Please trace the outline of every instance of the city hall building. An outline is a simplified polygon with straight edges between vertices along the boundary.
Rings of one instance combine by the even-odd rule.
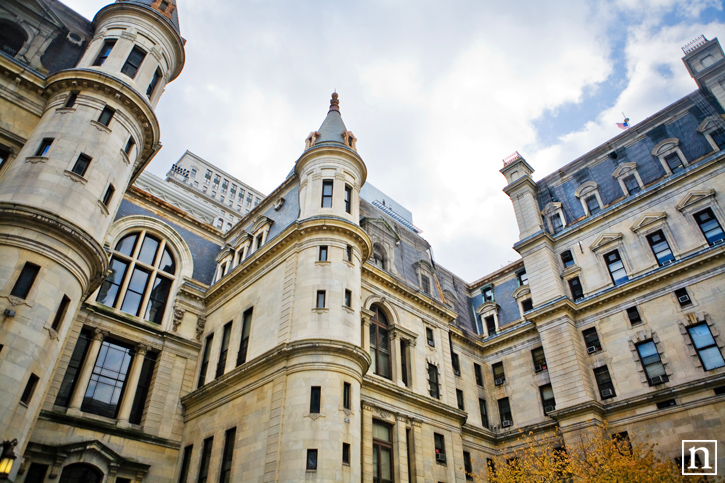
[[[467,471],[484,472],[486,460],[506,455],[523,431],[543,436],[560,427],[565,444],[598,424],[660,443],[655,450],[668,459],[680,456],[682,439],[715,440],[725,435],[725,211],[725,61],[719,41],[700,37],[684,47],[684,64],[696,83],[695,91],[536,182],[533,167],[516,153],[503,162],[501,182],[513,205],[520,236],[512,242],[521,259],[475,281],[465,281],[436,263],[410,212],[369,183],[356,137],[343,122],[337,93],[328,105],[320,99],[321,126],[300,134],[300,154],[291,173],[267,196],[195,154],[185,152],[163,180],[143,170],[161,147],[155,108],[165,88],[183,71],[185,55],[175,0],[120,0],[101,9],[90,22],[56,0],[4,0],[0,5],[0,434],[3,445],[0,477],[15,482],[409,482],[464,482]],[[720,442],[718,467],[725,468],[725,449]]]

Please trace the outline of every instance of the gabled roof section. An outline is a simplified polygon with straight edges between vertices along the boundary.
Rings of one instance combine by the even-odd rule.
[[[116,0],[116,3],[131,3],[145,6],[155,11],[167,20],[172,25],[176,32],[180,34],[180,30],[176,0]]]

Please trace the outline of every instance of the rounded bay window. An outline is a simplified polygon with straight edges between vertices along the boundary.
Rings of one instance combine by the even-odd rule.
[[[125,235],[117,243],[113,251],[109,266],[111,272],[101,286],[97,299],[99,303],[158,324],[162,323],[167,307],[171,288],[176,278],[177,268],[175,258],[165,240],[144,230]]]

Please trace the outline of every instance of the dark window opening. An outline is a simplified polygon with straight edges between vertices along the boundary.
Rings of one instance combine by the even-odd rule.
[[[459,376],[461,375],[460,368],[460,362],[459,355],[456,353],[452,353],[452,365],[454,372],[455,376]]]
[[[601,208],[598,200],[596,196],[592,195],[585,199],[585,203],[589,212],[589,215],[594,215],[600,212]]]
[[[392,433],[391,426],[373,419],[373,455],[373,483],[391,483],[394,481],[393,472],[393,467],[394,455],[392,441]]]
[[[346,213],[351,213],[352,188],[348,185],[346,185],[345,188],[345,209]]]
[[[316,308],[325,308],[325,305],[326,291],[322,290],[321,291],[317,291],[316,302]]]
[[[342,464],[345,465],[350,465],[350,444],[348,443],[342,443]]]
[[[636,306],[634,307],[630,307],[626,309],[627,315],[631,325],[634,326],[641,324],[643,322],[637,307]]]
[[[495,321],[495,318],[493,315],[486,317],[485,316],[484,320],[488,334],[488,336],[491,336],[496,334],[497,333]]]
[[[675,260],[675,258],[671,250],[662,230],[659,230],[646,236],[647,240],[660,266],[663,266],[670,263]]]
[[[141,64],[146,56],[146,52],[139,48],[135,46],[132,50],[127,59],[124,65],[121,70],[121,74],[122,73],[133,79],[136,75]]]
[[[221,347],[215,375],[215,378],[219,378],[224,374],[227,358],[229,346],[231,332],[232,326],[232,322],[228,322],[223,328],[222,339]]]
[[[483,398],[479,398],[479,409],[481,418],[482,426],[485,428],[489,428],[489,422],[487,412],[486,402]]]
[[[426,334],[427,344],[432,347],[435,347],[434,337],[433,334],[433,330],[430,328],[426,328]]]
[[[554,234],[556,234],[560,233],[563,229],[563,222],[560,214],[556,212],[556,214],[550,217],[550,220],[551,224]]]
[[[543,348],[542,346],[531,351],[535,372],[540,372],[548,369]]]
[[[426,275],[421,275],[421,287],[423,292],[429,295],[430,295],[431,291],[430,280]]]
[[[328,247],[326,246],[320,246],[319,249],[318,261],[327,261],[328,259]]]
[[[546,415],[550,412],[556,410],[556,404],[553,390],[551,384],[548,384],[540,387],[540,393],[542,402],[542,406],[544,410],[544,414]]]
[[[115,187],[111,184],[109,184],[103,198],[102,202],[104,206],[108,207],[115,192]]]
[[[146,94],[148,98],[151,98],[156,88],[157,87],[162,76],[161,70],[157,68],[147,89]]]
[[[92,158],[84,154],[80,154],[77,160],[72,169],[72,172],[77,175],[83,177],[85,174],[90,163]]]
[[[70,301],[67,295],[63,295],[53,320],[51,328],[57,332],[65,318]]]
[[[16,297],[23,299],[26,299],[32,287],[39,272],[40,268],[39,266],[29,262],[26,262],[23,267],[20,274],[11,291],[10,295]]]
[[[624,183],[629,195],[633,195],[641,191],[639,183],[634,175],[629,175],[623,179],[623,183]]]
[[[668,155],[664,157],[664,159],[673,174],[675,174],[685,169],[677,152]]]
[[[692,305],[692,301],[686,288],[682,287],[684,288],[676,289],[674,293],[681,307],[684,307]]]
[[[213,437],[210,437],[204,440],[201,458],[199,466],[199,471],[197,481],[197,483],[207,483],[208,474],[212,450],[213,448]]]
[[[105,40],[101,49],[92,66],[102,66],[110,54],[116,42],[116,39],[109,39]]]
[[[244,312],[242,319],[243,319],[242,330],[239,352],[238,351],[237,363],[236,365],[238,366],[246,362],[252,319],[253,309],[251,308]]]
[[[617,285],[627,281],[628,279],[623,263],[623,262],[617,249],[604,255],[604,259],[614,285]]]
[[[100,124],[104,126],[109,126],[111,120],[115,114],[115,110],[107,106],[105,106],[100,115],[97,121]]]
[[[127,378],[133,356],[132,348],[122,343],[106,339],[102,344],[93,368],[91,376],[81,407],[81,411],[109,418],[115,418]]]
[[[527,312],[531,311],[533,308],[533,303],[531,298],[522,301],[522,308],[524,313]]]
[[[370,308],[374,313],[370,320],[370,355],[372,360],[371,367],[373,373],[386,378],[391,379],[390,342],[388,324],[387,318],[379,306],[374,305]]]
[[[130,156],[131,151],[135,145],[135,139],[131,136],[130,136],[124,149],[124,153],[128,156]]]
[[[308,449],[307,451],[306,466],[306,470],[311,471],[317,471],[318,455],[318,449]]]
[[[44,138],[35,153],[34,156],[40,157],[44,157],[48,152],[54,140],[53,138]]]
[[[494,301],[494,296],[493,287],[488,287],[482,288],[482,293],[483,301],[485,302],[489,302]]]
[[[456,389],[457,407],[461,410],[465,410],[464,398],[463,391],[459,389]]]
[[[583,289],[579,277],[574,277],[568,280],[568,284],[571,292],[572,298],[575,302],[584,298],[584,294]]]
[[[671,399],[667,400],[656,403],[657,408],[660,409],[664,409],[678,405],[677,404],[675,400],[676,399]]]
[[[434,439],[435,455],[436,463],[445,465],[446,461],[445,440],[443,435],[438,433],[434,433]]]
[[[606,399],[611,398],[616,396],[613,385],[607,366],[602,366],[593,370],[600,395],[602,400]]]
[[[430,396],[436,399],[440,399],[440,391],[438,377],[438,370],[437,366],[429,363],[427,368],[428,372],[429,388],[429,392]]]
[[[310,414],[320,414],[321,396],[321,386],[312,386],[310,394]]]
[[[346,409],[351,409],[351,384],[346,382],[345,381],[343,388],[343,408]]]
[[[405,340],[401,339],[400,341],[401,367],[401,376],[403,384],[407,387],[409,387],[408,366],[408,344]]]
[[[231,483],[232,479],[231,477],[232,463],[235,444],[236,436],[236,427],[227,430],[225,433],[225,440],[222,458],[219,481],[221,483]]]
[[[717,128],[717,129],[711,132],[710,136],[718,147],[721,150],[725,149],[725,129],[721,128]]]
[[[504,384],[505,380],[505,374],[503,364],[502,362],[498,362],[492,365],[492,369],[494,378],[494,384],[497,386]]]
[[[39,377],[32,372],[29,377],[24,390],[20,399],[20,402],[27,405],[31,400],[37,386],[38,380],[39,382]]]
[[[525,270],[522,270],[518,272],[517,271],[516,275],[518,283],[519,286],[528,285],[528,276]]]
[[[574,261],[573,256],[571,250],[567,250],[561,253],[561,259],[564,266],[564,268],[568,268],[569,266],[573,266],[575,262]]]
[[[71,394],[75,391],[76,379],[85,358],[87,349],[91,338],[87,331],[83,330],[79,336],[69,362],[57,396],[55,401],[55,405],[66,407],[68,406]]]
[[[132,409],[129,418],[129,422],[133,424],[141,424],[144,409],[150,388],[157,357],[156,353],[148,352],[145,356],[142,367],[132,405]]]
[[[333,180],[323,180],[322,189],[322,195],[321,208],[332,208],[333,184]]]
[[[205,344],[199,376],[198,380],[197,387],[201,387],[204,385],[210,357],[210,353],[214,335],[212,334],[207,336]]]
[[[595,327],[587,329],[582,332],[587,350],[589,354],[596,352],[601,351],[601,344]]]
[[[352,292],[350,290],[346,289],[344,293],[344,305],[347,307],[351,307]]]
[[[513,422],[509,400],[507,397],[498,400],[499,412],[501,420],[501,426],[504,428],[512,426]]]
[[[479,386],[483,387],[483,382],[482,369],[480,365],[476,363],[474,363],[474,371],[476,383]]]

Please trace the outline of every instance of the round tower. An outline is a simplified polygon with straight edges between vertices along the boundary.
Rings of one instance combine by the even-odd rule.
[[[184,65],[184,40],[180,37],[175,0],[120,0],[99,11],[93,22],[95,34],[77,67],[55,73],[46,79],[44,94],[47,100],[43,113],[28,140],[0,179],[0,298],[6,302],[0,334],[3,356],[0,360],[0,379],[5,390],[0,398],[0,439],[19,441],[15,453],[21,454],[36,417],[71,321],[81,302],[102,282],[108,268],[108,257],[103,248],[104,238],[127,187],[144,168],[160,148],[158,123],[154,111],[166,83],[176,78]]]
[[[317,470],[316,481],[361,481],[360,467],[361,421],[360,391],[363,377],[370,364],[370,357],[362,348],[361,319],[361,267],[371,251],[371,241],[359,225],[359,194],[367,175],[366,167],[356,150],[356,139],[345,126],[340,115],[338,94],[334,92],[327,116],[319,129],[307,138],[306,149],[296,163],[295,171],[299,179],[300,227],[303,235],[298,243],[295,315],[290,328],[290,345],[300,348],[288,363],[288,371],[285,409],[286,419],[281,451],[286,460],[280,471],[280,481],[300,480],[316,458]]]

